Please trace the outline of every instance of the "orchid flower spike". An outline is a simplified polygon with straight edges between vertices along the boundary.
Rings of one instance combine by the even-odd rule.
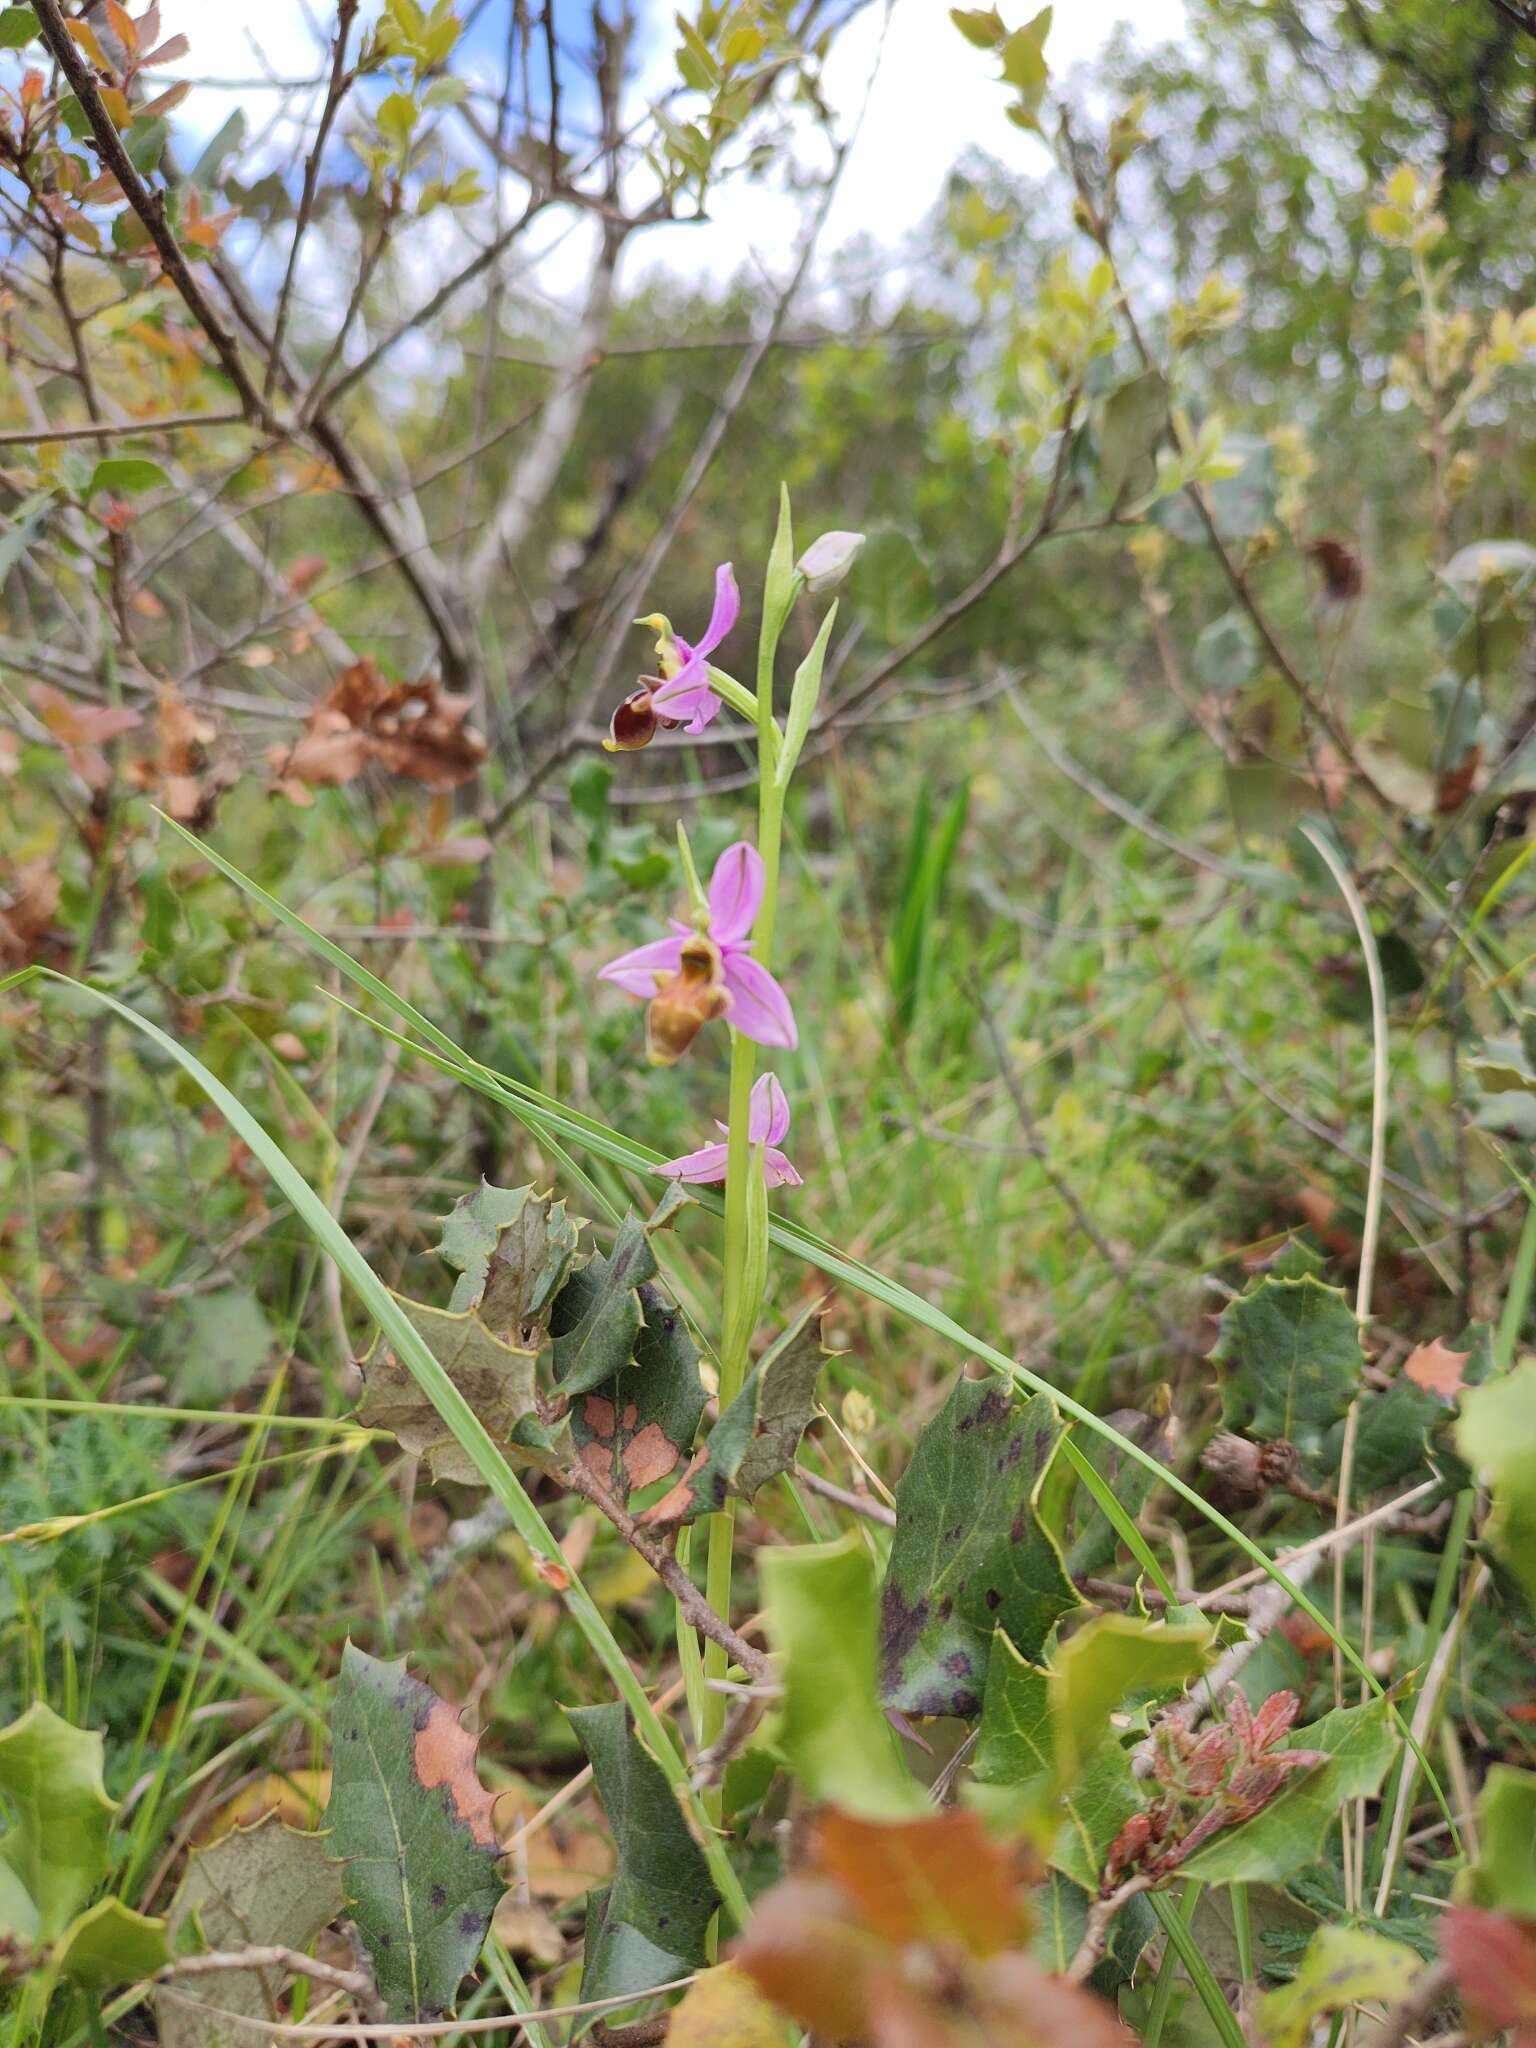
[[[745,841],[727,848],[716,863],[707,892],[707,914],[698,927],[672,920],[674,934],[632,950],[600,970],[600,977],[649,1002],[646,1037],[653,1064],[670,1065],[686,1051],[704,1024],[721,1015],[746,1037],[762,1045],[793,1049],[798,1041],[790,1000],[778,982],[749,952],[751,931],[764,895],[764,868],[760,854]]]
[[[709,684],[707,658],[733,629],[740,612],[740,598],[730,562],[716,568],[714,608],[700,641],[692,644],[674,633],[665,617],[657,613],[636,622],[657,629],[657,653],[662,675],[642,677],[638,688],[625,698],[613,715],[605,746],[609,751],[638,749],[648,744],[658,730],[684,727],[691,733],[702,732],[718,713],[721,701]]]
[[[752,1088],[748,1133],[751,1146],[760,1154],[767,1188],[802,1185],[802,1178],[778,1147],[789,1127],[790,1111],[782,1086],[773,1074],[763,1074]],[[724,1142],[709,1145],[658,1166],[655,1170],[664,1176],[688,1183],[724,1182],[727,1171],[728,1144]],[[716,1128],[728,1136],[728,1126],[717,1121]]]

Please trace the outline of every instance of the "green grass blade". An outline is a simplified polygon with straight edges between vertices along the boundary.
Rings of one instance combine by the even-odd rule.
[[[200,1061],[157,1025],[111,995],[50,969],[43,977],[84,994],[137,1031],[175,1061],[212,1102],[266,1170],[325,1253],[330,1256],[464,1450],[530,1550],[558,1568],[569,1582],[561,1598],[643,1731],[675,1790],[692,1812],[713,1875],[734,1921],[745,1923],[746,1900],[719,1837],[707,1827],[685,1763],[595,1602],[577,1577],[505,1457],[452,1380],[318,1196],[252,1114]]]

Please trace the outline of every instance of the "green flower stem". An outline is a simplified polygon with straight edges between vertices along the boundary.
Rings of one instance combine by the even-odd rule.
[[[751,1172],[754,1166],[748,1132],[756,1059],[755,1044],[733,1030],[729,1089],[722,1322],[718,1402],[722,1414],[741,1389],[763,1289],[760,1265],[750,1255]],[[754,925],[753,954],[764,966],[770,965],[779,875],[784,792],[777,785],[776,775],[782,738],[772,712],[774,662],[782,620],[774,621],[766,608],[757,656],[757,692],[750,701],[758,732],[759,851],[764,867],[764,896]],[[705,1582],[706,1599],[717,1614],[728,1615],[731,1609],[736,1502],[732,1500],[710,1519]],[[724,1725],[726,1698],[717,1689],[705,1692],[702,1730],[705,1746],[717,1739]],[[724,1678],[727,1668],[726,1651],[714,1643],[703,1644],[705,1679]],[[708,1796],[712,1819],[723,1819],[723,1794],[719,1788]],[[727,703],[734,702],[711,671],[711,682]]]

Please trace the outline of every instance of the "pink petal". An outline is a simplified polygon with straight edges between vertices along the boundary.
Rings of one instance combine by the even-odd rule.
[[[714,605],[708,625],[696,648],[696,652],[701,655],[712,652],[733,628],[739,615],[740,599],[731,563],[723,563],[716,570]]]
[[[750,932],[762,900],[765,878],[763,862],[756,848],[742,840],[727,848],[716,863],[708,890],[711,936],[722,948],[745,939]]]
[[[748,1132],[750,1142],[777,1145],[785,1136],[789,1127],[790,1111],[784,1091],[776,1076],[765,1072],[752,1088]]]
[[[691,1183],[706,1183],[721,1182],[726,1178],[728,1151],[727,1145],[722,1143],[704,1147],[691,1153],[659,1165],[654,1171],[664,1176]]]
[[[599,978],[607,980],[631,994],[647,1000],[657,993],[657,976],[677,973],[681,966],[683,939],[669,936],[634,949],[599,970]]]
[[[793,1013],[787,995],[768,971],[744,953],[735,950],[724,957],[723,978],[732,1002],[726,1018],[731,1026],[759,1044],[793,1049],[798,1043]]]
[[[770,1145],[764,1152],[764,1170],[766,1187],[771,1188],[782,1186],[798,1186],[803,1184],[802,1178],[783,1153]]]
[[[701,732],[718,714],[722,703],[708,682],[708,672],[702,653],[690,657],[678,674],[651,695],[651,709],[667,719],[684,722],[689,732]]]

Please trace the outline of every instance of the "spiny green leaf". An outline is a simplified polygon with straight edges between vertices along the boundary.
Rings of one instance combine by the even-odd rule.
[[[1304,2048],[1314,2021],[1323,2014],[1342,2011],[1365,2000],[1397,2004],[1423,1969],[1423,1960],[1415,1950],[1366,1928],[1324,1925],[1315,1934],[1292,1981],[1264,1996],[1257,2009],[1257,2032],[1263,2048]]]
[[[507,1191],[482,1180],[480,1188],[458,1202],[445,1220],[438,1252],[461,1273],[448,1306],[458,1312],[476,1309],[487,1326],[500,1335],[530,1344],[535,1330],[547,1326],[555,1300],[568,1277],[577,1249],[581,1225],[552,1194],[537,1195],[531,1186]]]
[[[866,1819],[902,1818],[926,1810],[927,1798],[901,1760],[894,1735],[876,1701],[876,1607],[874,1570],[863,1538],[852,1530],[836,1543],[766,1548],[757,1553],[770,1641],[782,1662],[783,1702],[778,1740],[807,1798],[829,1802]]]
[[[657,1763],[639,1740],[623,1704],[615,1703],[570,1710],[569,1718],[588,1757],[617,1848],[618,1860],[614,1880],[589,1898],[581,1989],[583,2000],[641,1992],[694,1970],[706,1961],[706,1936],[720,1899],[701,1852]]]
[[[164,1920],[134,1911],[117,1898],[105,1898],[77,1917],[63,1934],[48,1961],[48,1976],[63,1978],[98,1993],[113,1986],[151,1977],[170,1960]]]
[[[1058,1617],[1079,1603],[1055,1542],[1037,1518],[1034,1505],[1062,1432],[1053,1402],[1044,1394],[1020,1403],[995,1382],[961,1378],[941,1413],[924,1430],[897,1491],[898,1522],[883,1589],[881,1619],[881,1695],[886,1703],[918,1714],[971,1716],[980,1711],[994,1630],[1003,1629],[1022,1656],[1037,1657]]]
[[[168,1937],[176,1952],[235,1949],[275,1944],[305,1953],[321,1930],[345,1911],[341,1866],[331,1858],[329,1837],[297,1830],[272,1813],[251,1828],[237,1827],[191,1855],[166,1917]],[[282,1971],[234,1970],[210,1974],[196,1985],[200,2009],[158,1993],[154,2001],[159,2048],[241,2048],[252,2034],[222,2014],[269,2017],[277,2011]]]
[[[1205,1667],[1213,1648],[1214,1634],[1207,1622],[1173,1623],[1143,1619],[1135,1615],[1105,1613],[1088,1622],[1055,1651],[1050,1661],[1050,1694],[1058,1773],[1067,1784],[1075,1780],[1081,1761],[1114,1735],[1109,1719],[1130,1697],[1176,1691]]]
[[[1313,1770],[1295,1773],[1273,1800],[1251,1820],[1216,1836],[1179,1867],[1184,1876],[1214,1883],[1282,1883],[1317,1859],[1326,1836],[1349,1799],[1375,1796],[1396,1749],[1389,1701],[1382,1697],[1361,1706],[1336,1710],[1310,1726],[1297,1730],[1279,1747],[1323,1751],[1329,1761]]]
[[[619,1376],[630,1364],[642,1323],[637,1288],[657,1278],[658,1268],[651,1242],[654,1233],[670,1226],[692,1198],[681,1184],[673,1181],[649,1218],[642,1222],[632,1211],[624,1218],[609,1255],[598,1254],[571,1276],[555,1304],[553,1320],[555,1378],[568,1400]]]
[[[117,1806],[106,1793],[103,1778],[104,1739],[100,1733],[76,1728],[40,1700],[0,1733],[0,1790],[10,1814],[0,1845],[0,1924],[27,1945],[46,1944],[61,1935],[107,1873],[109,1827]]]
[[[1343,1292],[1306,1275],[1294,1280],[1267,1278],[1224,1310],[1212,1361],[1220,1366],[1224,1423],[1262,1440],[1286,1439],[1305,1449],[1315,1449],[1325,1431],[1342,1416],[1359,1389],[1363,1361],[1357,1320]]]
[[[646,1283],[637,1289],[643,1324],[633,1348],[633,1368],[578,1397],[570,1410],[571,1434],[579,1455],[622,1503],[634,1488],[648,1486],[668,1476],[688,1456],[706,1400],[698,1369],[699,1353],[678,1310],[668,1304],[658,1288]]]
[[[473,1967],[504,1887],[495,1873],[500,1851],[492,1816],[493,1800],[477,1776],[474,1738],[462,1727],[456,1710],[407,1673],[405,1661],[380,1662],[347,1643],[332,1712],[333,1782],[323,1824],[331,1833],[330,1850],[342,1862],[345,1899],[372,1960],[388,2018],[409,2021],[434,2017],[453,2006],[462,1977]]]
[[[456,1314],[396,1296],[396,1302],[494,1439],[509,1443],[520,1420],[536,1413],[536,1352],[506,1344],[482,1324],[477,1314]],[[482,1485],[481,1473],[408,1369],[388,1346],[381,1346],[367,1365],[358,1418],[368,1426],[389,1429],[407,1451],[427,1457],[435,1480]]]
[[[815,1305],[809,1306],[753,1369],[734,1400],[716,1424],[690,1472],[642,1518],[657,1525],[685,1524],[721,1508],[730,1495],[751,1500],[766,1483],[792,1467],[802,1433],[814,1414],[817,1381],[826,1356],[821,1340],[821,1316]]]

